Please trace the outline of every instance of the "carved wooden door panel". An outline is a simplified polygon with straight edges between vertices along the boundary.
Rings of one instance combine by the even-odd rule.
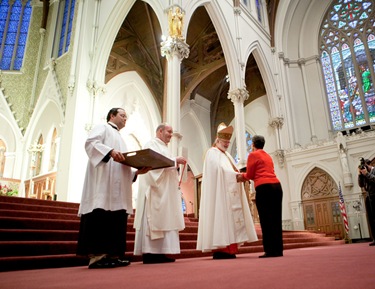
[[[305,203],[304,206],[304,214],[305,228],[306,230],[315,231],[317,230],[316,223],[315,212],[315,208],[314,203]]]
[[[340,209],[339,201],[333,200],[330,203],[332,210],[332,229],[333,233],[336,237],[341,239],[344,238],[345,234],[342,217]]]
[[[304,218],[305,226],[306,230],[317,231],[331,235],[335,236],[338,238],[343,238],[344,235],[340,209],[337,201],[333,199],[325,199],[323,200],[319,200],[306,202],[303,204],[304,212]]]
[[[342,238],[345,236],[340,209],[339,210],[338,186],[330,175],[322,169],[315,167],[308,174],[302,186],[301,195],[304,218],[305,230],[319,231],[334,236],[337,238]]]
[[[329,204],[327,201],[320,201],[315,203],[316,210],[317,226],[318,231],[323,232],[330,232],[331,230],[331,214]]]

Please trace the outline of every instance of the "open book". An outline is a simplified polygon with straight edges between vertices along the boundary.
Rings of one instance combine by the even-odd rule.
[[[138,169],[145,167],[150,167],[153,169],[157,169],[175,166],[175,161],[151,149],[144,149],[142,150],[135,151],[124,153],[123,154],[126,160],[121,163]]]

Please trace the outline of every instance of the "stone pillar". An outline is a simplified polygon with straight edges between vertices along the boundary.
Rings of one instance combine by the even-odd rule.
[[[312,114],[313,108],[311,104],[307,82],[308,82],[307,78],[308,78],[306,71],[306,63],[305,59],[299,59],[298,62],[299,67],[300,65],[302,75],[304,90],[304,92],[306,103],[307,108],[309,125],[311,133],[311,141],[316,144],[317,138],[315,131],[315,126],[313,120],[313,116]]]
[[[290,89],[292,85],[290,77],[290,59],[286,58],[283,52],[280,52],[279,55],[280,64],[280,68],[282,79],[284,89],[283,94],[290,97],[285,97],[286,110],[290,112],[285,114],[287,124],[289,125],[288,135],[290,143],[295,147],[300,147],[300,142],[298,136],[297,122],[295,121],[296,115],[295,109],[290,98],[291,94],[291,89]]]
[[[236,141],[238,153],[239,160],[238,167],[241,168],[246,166],[247,159],[246,158],[246,152],[247,154],[246,146],[245,131],[246,133],[244,114],[244,101],[248,99],[249,95],[248,91],[244,88],[240,89],[231,90],[228,94],[228,98],[233,102],[234,108],[235,118],[234,116],[235,124],[235,129]]]
[[[277,146],[278,148],[275,154],[278,159],[278,160],[280,167],[283,167],[285,159],[285,156],[284,151],[282,148],[281,139],[281,135],[280,131],[284,123],[284,118],[282,117],[274,117],[276,118],[272,118],[269,122],[269,125],[276,130],[277,136]]]
[[[175,9],[170,8],[169,13],[169,36],[161,44],[161,55],[167,57],[167,63],[166,104],[165,121],[171,125],[173,129],[173,134],[170,145],[172,156],[178,155],[178,151],[179,143],[182,137],[180,133],[180,98],[181,64],[182,58],[188,58],[189,54],[189,45],[187,44],[182,36],[183,13],[179,7],[175,7]]]

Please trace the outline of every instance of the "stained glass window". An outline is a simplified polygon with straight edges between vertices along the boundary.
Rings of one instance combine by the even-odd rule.
[[[255,0],[257,13],[259,23],[260,22],[262,22],[262,7],[261,0]]]
[[[0,70],[20,70],[22,66],[29,27],[30,20],[32,9],[30,3],[31,0],[26,1],[17,0],[13,1],[5,0],[1,0],[0,5]]]
[[[335,0],[327,13],[321,27],[320,36],[320,54],[322,67],[333,130],[337,131],[344,130],[348,130],[370,125],[375,123],[375,93],[373,84],[375,80],[375,34],[374,29],[375,25],[374,0]]]
[[[246,131],[245,135],[246,141],[246,148],[247,152],[246,157],[246,159],[249,153],[250,153],[252,149],[251,150],[252,140],[252,135],[248,132]],[[234,145],[232,149],[232,153],[231,154],[233,157],[237,165],[239,161],[239,159],[237,145]]]
[[[66,0],[61,2],[61,5],[63,5],[62,16],[61,35],[60,33],[59,43],[58,56],[60,56],[66,52],[67,52],[70,44],[70,40],[71,36],[73,19],[74,18],[75,0]]]

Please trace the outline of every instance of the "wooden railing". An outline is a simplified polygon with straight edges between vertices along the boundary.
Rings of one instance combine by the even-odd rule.
[[[55,198],[55,190],[56,172],[46,174],[42,175],[32,178],[30,183],[30,180],[25,180],[25,194],[27,198],[43,199],[48,200],[54,200]],[[29,184],[31,183],[32,185]]]

